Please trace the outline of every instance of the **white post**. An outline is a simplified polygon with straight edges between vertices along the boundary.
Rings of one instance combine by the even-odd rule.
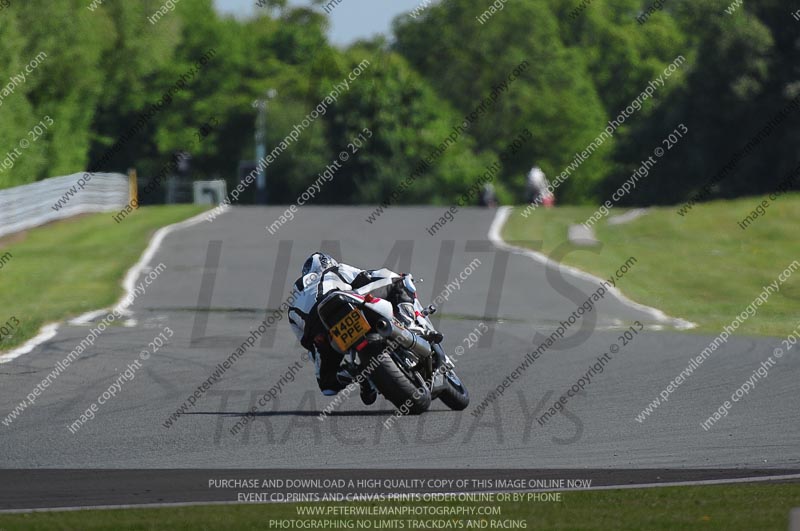
[[[800,531],[800,508],[795,508],[790,511],[789,526],[789,531]]]

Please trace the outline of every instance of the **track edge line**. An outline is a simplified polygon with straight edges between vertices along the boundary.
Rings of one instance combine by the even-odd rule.
[[[503,206],[498,208],[489,230],[488,237],[495,247],[515,253],[524,255],[546,266],[556,266],[581,279],[599,283],[605,280],[592,274],[572,266],[566,265],[552,260],[544,254],[528,249],[511,245],[504,241],[501,235],[501,230],[510,216],[512,208],[508,206]],[[696,328],[698,324],[682,319],[669,316],[661,310],[634,301],[625,296],[617,287],[608,287],[608,291],[621,303],[630,307],[648,314],[659,322],[673,327],[680,330],[685,330]]]
[[[166,236],[173,232],[200,223],[204,220],[205,211],[191,218],[162,227],[156,230],[140,258],[126,273],[122,283],[124,293],[114,307],[103,308],[86,312],[74,318],[45,324],[40,329],[37,335],[16,349],[0,355],[0,364],[4,364],[32,351],[37,347],[53,338],[63,323],[85,324],[98,315],[115,309],[124,313],[133,301],[127,302],[128,296],[132,294],[135,283],[141,273],[155,254]]]

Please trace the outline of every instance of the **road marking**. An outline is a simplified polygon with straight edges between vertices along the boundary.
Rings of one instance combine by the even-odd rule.
[[[39,345],[53,338],[56,334],[59,327],[59,323],[51,323],[43,326],[35,337],[29,340],[21,346],[14,350],[0,356],[0,364],[7,363],[20,356],[30,352]]]
[[[517,254],[525,255],[546,266],[555,266],[566,271],[574,276],[600,285],[603,279],[576,268],[552,260],[544,254],[531,250],[507,244],[501,237],[501,229],[511,214],[512,208],[505,206],[499,208],[489,230],[488,237],[497,248]],[[678,318],[670,317],[662,311],[652,307],[646,306],[631,300],[615,287],[608,287],[607,290],[621,303],[649,315],[657,321],[681,330],[695,328],[697,324]]]
[[[130,313],[126,311],[131,302],[126,301],[133,292],[136,281],[160,247],[165,237],[172,232],[203,222],[207,211],[186,220],[163,227],[157,230],[151,239],[146,249],[136,264],[128,270],[122,284],[125,292],[114,308],[121,313]],[[38,346],[53,338],[56,334],[62,323],[48,323],[42,327],[37,335],[18,348],[0,356],[0,364],[4,364],[32,351]],[[88,323],[93,319],[110,311],[110,309],[100,309],[87,312],[69,321],[69,323],[79,325]]]
[[[608,218],[607,223],[610,225],[616,225],[625,224],[637,219],[647,214],[649,209],[641,208],[637,208],[629,211],[624,214],[613,216]]]

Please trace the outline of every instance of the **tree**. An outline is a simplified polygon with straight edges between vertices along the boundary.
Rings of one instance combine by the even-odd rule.
[[[412,184],[396,197],[398,203],[451,203],[477,179],[485,166],[497,160],[493,154],[474,155],[475,144],[469,133],[450,138],[454,127],[463,121],[463,117],[437,95],[427,82],[412,69],[404,58],[386,49],[381,40],[373,43],[362,43],[350,49],[330,83],[342,81],[354,68],[365,60],[370,61],[361,76],[350,82],[350,89],[342,95],[328,114],[329,132],[328,142],[334,153],[354,151],[348,144],[361,141],[360,133],[367,137],[362,148],[344,163],[336,187],[327,187],[322,199],[339,203],[381,203],[401,188],[401,184],[408,178]],[[431,155],[443,144],[442,154]],[[423,164],[423,160],[430,157],[431,163]],[[322,86],[321,97],[328,89]]]
[[[423,16],[416,19],[402,17],[395,20],[396,48],[437,90],[440,96],[451,101],[461,113],[471,113],[501,83],[508,82],[508,89],[501,94],[487,116],[479,121],[471,132],[482,148],[499,152],[520,129],[529,128],[534,140],[528,148],[508,162],[503,179],[521,198],[525,172],[536,162],[551,176],[559,174],[603,129],[607,119],[581,53],[566,46],[561,38],[559,24],[550,7],[543,3],[515,3],[496,13],[483,25],[478,19],[482,12],[466,0],[452,0],[428,8]],[[566,200],[581,201],[591,197],[593,183],[605,176],[609,168],[607,157],[609,143],[581,166],[559,191]]]
[[[691,46],[694,52],[688,55],[686,82],[660,105],[646,122],[637,122],[629,137],[616,156],[629,172],[639,165],[640,160],[650,154],[679,123],[684,123],[690,132],[676,149],[667,153],[633,195],[624,200],[630,204],[663,204],[676,203],[692,197],[703,189],[757,133],[763,125],[784,103],[773,100],[774,94],[768,94],[770,57],[775,53],[770,31],[756,17],[744,10],[733,16],[725,14],[715,1],[700,1],[682,5],[675,15],[691,37]],[[774,181],[775,162],[766,163],[760,154],[769,149],[772,139],[733,166],[733,171],[713,187],[711,197],[731,197],[755,192],[760,188],[754,183]],[[612,192],[627,175],[621,175],[605,183],[606,193]]]

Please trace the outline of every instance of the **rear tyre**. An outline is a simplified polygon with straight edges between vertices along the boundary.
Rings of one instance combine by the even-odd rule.
[[[431,396],[430,391],[418,373],[401,368],[390,354],[380,351],[373,358],[376,367],[371,374],[371,379],[381,394],[393,404],[401,413],[414,415],[423,413],[429,409],[431,402]]]

